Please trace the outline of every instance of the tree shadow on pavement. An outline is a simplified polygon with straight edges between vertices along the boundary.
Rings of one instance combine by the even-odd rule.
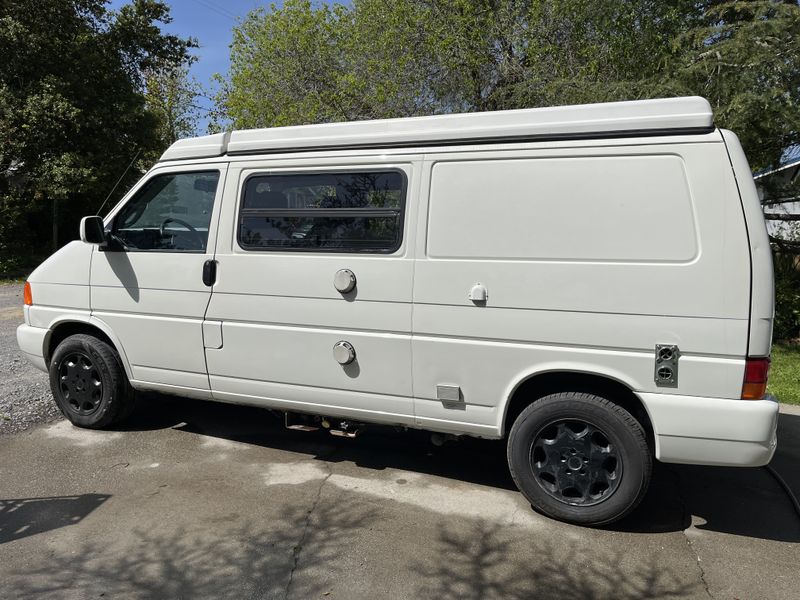
[[[466,437],[438,448],[430,443],[430,433],[375,425],[354,440],[335,438],[323,431],[308,433],[288,430],[283,427],[282,417],[260,408],[223,404],[156,395],[150,395],[142,400],[127,430],[144,430],[168,428],[259,446],[306,454],[328,462],[348,462],[364,468],[379,470],[389,468],[421,473],[508,490],[516,489],[507,467],[504,442]],[[800,523],[783,491],[764,469],[708,467],[656,463],[649,491],[638,508],[623,520],[605,528],[614,531],[650,534],[681,531],[690,526],[695,515],[698,528],[757,538],[800,543]],[[784,436],[800,437],[800,417],[782,414],[779,426]],[[792,446],[789,457],[795,465],[800,456],[800,450]]]
[[[557,546],[543,539],[530,541],[529,536],[509,535],[507,528],[478,521],[466,534],[453,532],[441,525],[439,529],[437,554],[445,559],[434,564],[420,563],[417,567],[422,579],[417,597],[444,600],[524,599],[529,600],[628,600],[682,598],[698,590],[698,582],[684,583],[667,568],[659,564],[655,556],[644,564],[640,559],[626,569],[626,553],[586,547],[585,543],[565,540]]]
[[[312,512],[306,507],[290,507],[268,522],[249,521],[234,527],[225,527],[224,522],[196,522],[188,526],[143,528],[128,532],[112,542],[85,540],[65,550],[56,551],[37,567],[15,573],[3,582],[4,597],[23,598],[101,597],[120,598],[306,598],[321,597],[335,585],[338,574],[328,566],[345,549],[354,532],[370,526],[377,517],[368,505],[355,501],[342,505],[318,506]],[[324,572],[327,576],[299,577],[306,568]]]
[[[111,497],[101,494],[82,494],[74,496],[64,496],[12,499],[0,499],[0,544],[71,525],[77,524]]]

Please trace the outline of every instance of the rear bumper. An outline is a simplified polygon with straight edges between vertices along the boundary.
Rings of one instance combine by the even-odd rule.
[[[756,467],[765,465],[771,460],[777,445],[777,421],[779,405],[773,397],[755,401],[751,400],[723,399],[663,394],[641,393],[640,397],[645,405],[654,428],[656,447],[656,458],[663,462],[707,465]]]
[[[32,364],[41,370],[47,372],[47,366],[43,355],[45,338],[49,332],[48,329],[33,327],[26,324],[21,324],[17,329],[17,342],[19,347]]]

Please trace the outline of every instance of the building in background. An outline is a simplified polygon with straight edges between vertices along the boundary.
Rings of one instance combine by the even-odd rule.
[[[756,174],[754,178],[767,220],[767,227],[769,235],[775,238],[794,241],[800,240],[800,147],[788,155],[788,161],[778,168]]]

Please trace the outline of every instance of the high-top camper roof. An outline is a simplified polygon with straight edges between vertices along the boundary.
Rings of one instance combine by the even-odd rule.
[[[706,99],[699,97],[661,99],[458,114],[243,130],[180,140],[171,145],[161,157],[161,161],[243,154],[307,151],[327,149],[399,147],[463,144],[468,143],[588,138],[617,136],[652,135],[668,133],[693,133],[710,130],[713,126],[712,110]]]

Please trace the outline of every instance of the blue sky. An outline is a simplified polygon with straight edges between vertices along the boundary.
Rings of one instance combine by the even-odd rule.
[[[229,49],[232,27],[251,10],[260,6],[269,7],[270,3],[253,0],[165,0],[171,8],[172,22],[164,27],[165,31],[185,37],[195,37],[201,46],[193,52],[199,59],[192,65],[191,73],[206,90],[211,89],[211,78],[214,73],[226,73],[229,65]],[[108,8],[117,9],[130,1],[129,0],[111,0]],[[199,133],[205,134],[207,125],[207,119],[202,120]],[[203,99],[201,105],[209,108],[211,103],[208,99]]]

